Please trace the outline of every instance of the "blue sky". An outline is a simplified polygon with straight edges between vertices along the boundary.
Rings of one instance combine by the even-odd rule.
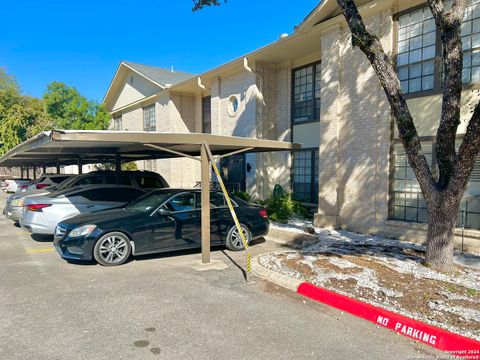
[[[176,69],[196,73],[202,72],[276,40],[281,33],[290,33],[317,4],[320,0],[228,0],[226,5],[216,8],[208,8],[196,13],[191,12],[192,0],[138,0],[134,1],[80,0],[20,0],[2,2],[2,21],[0,25],[0,65],[16,77],[25,93],[40,97],[50,81],[61,81],[77,88],[81,93],[89,98],[101,101],[120,61],[126,60],[169,68],[173,65]]]

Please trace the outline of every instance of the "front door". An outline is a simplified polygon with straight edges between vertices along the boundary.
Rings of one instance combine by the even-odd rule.
[[[229,192],[246,191],[246,167],[245,154],[240,154],[221,159],[221,165],[222,177]]]

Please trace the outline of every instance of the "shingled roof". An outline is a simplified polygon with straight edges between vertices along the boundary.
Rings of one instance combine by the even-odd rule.
[[[167,84],[174,85],[184,81],[195,76],[195,74],[188,73],[179,71],[173,71],[169,69],[159,67],[140,64],[128,61],[122,61],[126,66],[130,67],[147,78],[159,84],[164,88],[165,88]]]

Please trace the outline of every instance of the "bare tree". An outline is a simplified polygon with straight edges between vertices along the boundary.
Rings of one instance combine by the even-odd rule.
[[[423,153],[417,130],[402,90],[392,59],[385,52],[378,38],[367,30],[354,0],[337,0],[352,34],[352,46],[360,48],[373,67],[389,102],[408,161],[416,176],[428,208],[428,230],[426,246],[426,265],[441,271],[451,271],[453,264],[453,243],[457,217],[461,200],[467,187],[480,147],[480,102],[475,107],[458,152],[455,145],[457,132],[460,122],[462,87],[463,58],[461,36],[461,27],[466,6],[466,0],[453,0],[452,8],[446,9],[443,0],[428,0],[428,4],[434,17],[437,28],[440,31],[443,49],[443,74],[442,89],[443,95],[441,117],[436,136],[435,150],[438,167],[438,176],[434,176]],[[219,5],[218,1],[195,1],[197,10],[208,3]]]

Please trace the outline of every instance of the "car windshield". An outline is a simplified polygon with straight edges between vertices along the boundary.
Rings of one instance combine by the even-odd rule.
[[[77,177],[75,176],[71,176],[73,177],[70,177],[59,184],[52,187],[53,189],[58,190],[62,190],[68,188],[70,184],[74,182]]]
[[[143,212],[149,212],[155,209],[163,203],[167,199],[173,194],[169,192],[154,192],[128,204],[125,208],[129,210]]]

